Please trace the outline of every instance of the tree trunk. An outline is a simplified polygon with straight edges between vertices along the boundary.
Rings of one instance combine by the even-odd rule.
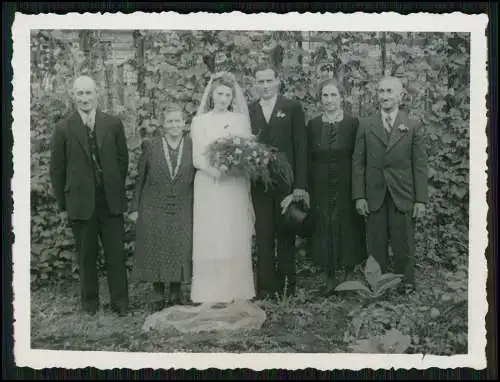
[[[87,70],[90,71],[93,66],[92,53],[92,36],[94,32],[91,30],[85,30],[79,33],[80,43],[80,49],[83,51],[86,63]]]
[[[144,36],[141,35],[139,31],[134,31],[134,42],[136,49],[135,55],[137,74],[137,84],[139,95],[140,97],[144,97],[145,93],[145,78],[144,55]]]
[[[386,45],[387,39],[386,32],[382,32],[381,39],[380,38],[381,56],[382,72],[382,76],[385,76],[386,74]]]
[[[140,100],[145,96],[145,77],[144,54],[144,36],[139,33],[141,32],[137,30],[133,32],[133,37],[135,48],[135,58],[137,77],[137,89]],[[143,116],[137,113],[137,126],[140,127],[143,122]],[[141,137],[143,132],[141,130]]]

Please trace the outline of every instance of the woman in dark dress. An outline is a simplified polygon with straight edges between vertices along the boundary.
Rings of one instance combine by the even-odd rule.
[[[166,290],[170,289],[168,304],[180,304],[180,289],[182,282],[189,282],[191,277],[192,230],[194,169],[192,161],[192,140],[184,131],[184,121],[182,109],[176,106],[171,106],[165,112],[162,133],[155,137],[144,147],[139,166],[135,197],[138,214],[136,229],[136,236],[133,277],[137,280],[153,283],[153,310],[161,310],[165,305],[164,297]]]
[[[331,292],[335,284],[335,271],[344,269],[346,278],[355,266],[365,260],[366,256],[364,220],[356,211],[351,192],[351,181],[352,157],[357,129],[359,124],[358,120],[344,113],[341,106],[341,97],[338,86],[334,80],[326,80],[320,86],[320,102],[323,110],[321,115],[309,121],[308,126],[309,154],[309,178],[310,196],[312,211],[315,218],[315,231],[311,239],[309,248],[311,252],[312,261],[328,273],[330,284],[327,293]]]

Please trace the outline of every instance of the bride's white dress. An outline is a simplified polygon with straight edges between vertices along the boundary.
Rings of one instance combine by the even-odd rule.
[[[255,297],[255,290],[251,256],[252,238],[254,231],[254,216],[250,190],[250,183],[248,179],[223,177],[216,179],[209,174],[210,168],[205,153],[207,146],[216,139],[229,135],[234,136],[247,137],[252,135],[248,120],[243,114],[230,112],[220,113],[209,112],[193,118],[191,133],[193,144],[193,163],[198,170],[195,176],[194,186],[193,245],[193,272],[191,290],[191,300],[196,303],[230,302],[234,300],[247,300]]]

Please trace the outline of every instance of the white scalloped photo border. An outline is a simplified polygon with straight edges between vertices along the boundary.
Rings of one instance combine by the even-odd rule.
[[[243,368],[258,370],[280,368],[292,370],[310,368],[321,370],[343,369],[358,370],[365,368],[378,369],[415,369],[468,367],[478,369],[486,369],[486,330],[485,319],[488,309],[486,294],[487,266],[485,253],[488,243],[487,220],[487,118],[486,97],[488,89],[486,28],[488,24],[488,15],[469,15],[456,12],[447,14],[422,13],[403,15],[394,12],[382,13],[298,13],[278,14],[268,13],[248,14],[233,12],[221,14],[202,12],[182,15],[174,12],[150,13],[139,12],[131,14],[113,13],[91,14],[70,13],[65,15],[49,14],[27,15],[16,13],[12,28],[13,38],[13,157],[14,173],[12,181],[14,204],[12,225],[15,238],[13,249],[14,330],[14,352],[16,366],[38,369],[55,367],[70,368],[94,367],[99,369],[126,368],[132,369],[151,368],[201,369],[212,368],[226,369]],[[471,82],[470,133],[469,280],[468,354],[451,356],[372,354],[303,354],[299,353],[281,354],[143,353],[123,352],[34,350],[30,346],[30,122],[30,33],[32,29],[159,29],[285,30],[358,31],[469,32],[471,36]]]

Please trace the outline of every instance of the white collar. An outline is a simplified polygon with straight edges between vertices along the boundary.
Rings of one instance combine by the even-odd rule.
[[[171,176],[173,178],[175,178],[179,170],[183,153],[184,141],[184,137],[182,137],[178,145],[177,161],[175,169],[173,168],[172,161],[170,154],[169,146],[167,138],[164,136],[162,136],[163,148],[167,163],[168,168]]]
[[[264,100],[262,97],[260,100],[260,105],[263,106],[270,106],[275,104],[277,100],[278,94],[275,94],[273,97],[267,100]]]
[[[95,108],[90,111],[91,112],[86,113],[79,109],[78,108],[78,113],[79,113],[84,124],[89,120],[95,122],[96,109]]]
[[[172,147],[174,150],[179,147],[182,143],[184,139],[184,136],[181,136],[177,142],[177,146],[175,147],[174,147],[170,145],[170,141],[167,139],[165,135],[162,136],[163,143],[169,147]]]
[[[333,123],[342,121],[344,117],[344,113],[342,109],[339,109],[336,114],[334,120],[329,120],[327,117],[326,113],[323,113],[322,116],[322,120],[325,122],[329,123]]]
[[[381,109],[381,113],[384,119],[384,120],[388,117],[386,116],[390,116],[391,118],[392,123],[394,123],[396,119],[397,115],[399,111],[399,109],[395,109],[395,110],[389,113]]]

